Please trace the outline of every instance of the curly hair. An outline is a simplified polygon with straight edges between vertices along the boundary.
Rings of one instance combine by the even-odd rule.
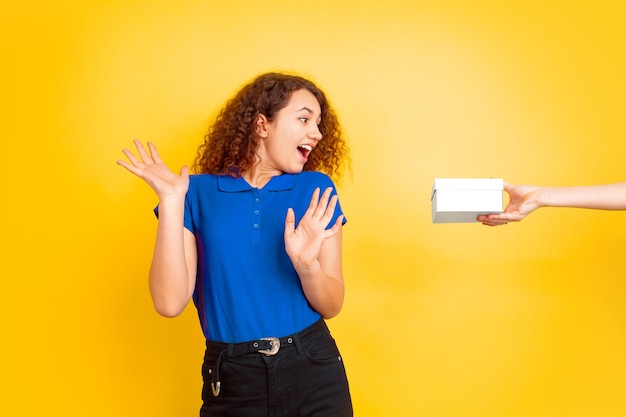
[[[286,106],[293,93],[301,89],[307,89],[317,98],[321,109],[321,121],[319,128],[323,138],[314,149],[303,168],[306,171],[322,171],[335,180],[340,180],[347,160],[349,151],[341,130],[340,124],[324,93],[312,82],[299,76],[281,73],[271,72],[260,75],[248,84],[242,87],[236,95],[226,103],[204,137],[204,142],[200,145],[193,167],[193,172],[237,176],[252,168],[256,161],[256,154],[260,141],[256,129],[255,121],[261,113],[269,120],[273,120],[279,111]]]

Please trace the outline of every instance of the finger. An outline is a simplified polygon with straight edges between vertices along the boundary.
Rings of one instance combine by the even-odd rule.
[[[334,207],[337,202],[333,203],[333,207],[329,207],[329,198],[332,202],[333,198],[330,197],[333,187],[327,187],[319,200],[315,213],[316,217],[321,218],[327,217],[328,212],[334,213]],[[332,196],[335,197],[337,196]]]
[[[505,225],[508,223],[501,223],[495,222],[485,221],[481,224],[492,227],[497,226]]]
[[[116,163],[121,166],[125,168],[130,171],[132,171],[133,166],[127,162],[122,160],[117,160]]]
[[[293,234],[295,230],[295,214],[292,208],[288,208],[286,217],[285,222],[285,236],[287,236]]]
[[[494,214],[487,216],[489,221],[501,223],[503,224],[509,222],[516,222],[522,220],[524,216],[521,215],[517,213],[508,213],[504,212],[499,214]]]
[[[478,221],[485,225],[490,226],[495,226],[507,224],[509,221],[508,219],[504,219],[501,215],[481,215],[477,217],[477,221]]]
[[[140,141],[136,139],[133,141],[137,149],[139,155],[141,159],[145,164],[149,164],[153,162],[152,158],[141,142],[142,141]]]
[[[314,191],[311,198],[309,208],[314,210],[318,206],[319,200],[320,189],[318,186]]]
[[[125,148],[121,150],[124,154],[132,164],[136,166],[142,163],[135,157],[135,156],[133,152],[128,149]]]
[[[319,195],[320,191],[319,187],[314,190],[309,205],[304,215],[304,217],[309,217],[314,216],[319,203]]]
[[[152,159],[155,163],[163,163],[162,159],[161,159],[159,154],[157,150],[155,145],[151,142],[147,142],[148,148],[149,148]]]
[[[325,212],[321,220],[327,225],[329,224],[335,212],[336,204],[337,206],[338,197],[339,196],[335,195],[331,197],[330,201],[326,207]]]
[[[339,215],[335,223],[331,228],[326,231],[327,232],[326,237],[327,238],[334,236],[335,234],[339,232],[339,231],[343,225],[343,223],[344,215]]]
[[[190,176],[189,175],[189,167],[187,166],[183,166],[180,171],[180,175],[186,177]]]
[[[134,165],[132,165],[127,162],[122,160],[117,160],[117,164],[123,167],[132,173],[140,177],[141,177],[142,169],[139,168]]]

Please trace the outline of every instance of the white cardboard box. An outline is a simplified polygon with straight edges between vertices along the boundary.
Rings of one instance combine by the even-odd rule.
[[[432,213],[432,223],[447,223],[476,222],[476,217],[481,214],[501,213],[503,209],[503,179],[447,178],[436,178],[434,184],[431,195]]]

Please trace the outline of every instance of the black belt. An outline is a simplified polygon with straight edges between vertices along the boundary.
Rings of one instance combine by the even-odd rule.
[[[221,385],[219,374],[220,366],[225,356],[229,358],[233,358],[253,353],[260,353],[269,356],[277,355],[282,345],[283,347],[300,343],[300,340],[326,327],[324,320],[320,318],[317,322],[298,333],[280,338],[276,337],[267,337],[240,343],[227,343],[207,341],[207,347],[216,348],[222,348],[216,360],[214,372],[211,373],[211,388],[213,395],[217,397],[220,393]]]

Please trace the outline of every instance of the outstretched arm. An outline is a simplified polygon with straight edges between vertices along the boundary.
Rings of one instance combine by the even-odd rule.
[[[320,190],[316,189],[312,196],[309,207],[295,229],[295,215],[292,209],[288,210],[285,225],[285,244],[286,250],[299,276],[305,295],[311,306],[325,318],[330,318],[336,316],[342,308],[344,296],[344,286],[342,268],[342,238],[341,234],[343,215],[339,216],[335,223],[330,229],[326,229],[332,219],[337,202],[337,196],[330,197],[333,188],[327,188],[320,198]]]
[[[588,186],[566,187],[543,187],[524,185],[512,185],[505,182],[505,190],[509,195],[510,201],[503,213],[479,216],[477,220],[486,225],[493,226],[505,224],[510,221],[520,221],[535,210],[542,207],[566,207],[611,210],[626,210],[626,182]]]
[[[195,286],[197,258],[197,249],[194,235],[183,226],[184,214],[184,202],[189,183],[188,169],[184,166],[178,175],[174,174],[162,161],[154,145],[148,141],[148,151],[140,141],[134,141],[139,156],[127,149],[122,150],[130,162],[121,160],[117,163],[148,183],[159,198],[159,219],[153,257],[149,275],[149,286],[155,309],[159,314],[169,317],[177,316],[182,312],[191,298]]]

